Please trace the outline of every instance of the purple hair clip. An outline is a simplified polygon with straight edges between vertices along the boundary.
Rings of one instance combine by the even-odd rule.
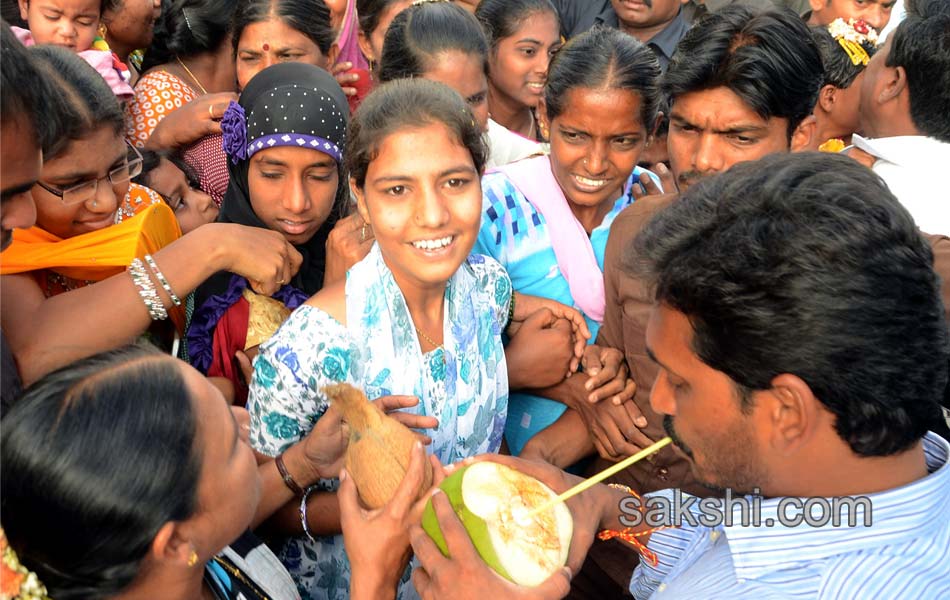
[[[232,100],[229,104],[220,123],[223,136],[223,149],[235,164],[248,157],[247,140],[247,129],[245,113],[241,105]]]

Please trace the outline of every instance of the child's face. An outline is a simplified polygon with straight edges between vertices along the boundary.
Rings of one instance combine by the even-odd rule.
[[[65,47],[74,52],[84,51],[90,48],[96,35],[100,16],[100,0],[19,0],[21,17],[28,22],[29,28],[36,44],[51,44]]]

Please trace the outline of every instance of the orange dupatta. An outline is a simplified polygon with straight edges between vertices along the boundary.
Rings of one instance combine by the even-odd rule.
[[[140,258],[147,254],[152,254],[181,237],[181,232],[173,212],[164,202],[146,206],[137,214],[118,223],[99,230],[65,239],[61,239],[37,227],[14,231],[12,245],[4,251],[0,260],[0,274],[5,275],[48,269],[72,279],[100,281],[124,271],[134,258]],[[168,311],[180,332],[184,326],[184,315],[181,306]]]

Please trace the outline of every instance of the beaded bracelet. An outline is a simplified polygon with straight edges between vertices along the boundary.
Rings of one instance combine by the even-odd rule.
[[[181,301],[177,295],[173,291],[167,280],[159,269],[152,256],[148,254],[145,254],[144,258],[146,262],[163,288],[170,298],[175,306],[181,306]]]
[[[163,320],[167,318],[167,312],[146,269],[145,265],[141,259],[135,258],[129,266],[129,271],[134,284],[139,288],[138,291],[147,309],[152,320]]]
[[[307,521],[307,501],[310,495],[313,491],[317,491],[317,486],[309,486],[303,495],[301,501],[299,508],[299,512],[302,528],[305,535],[313,544],[317,544],[318,542],[310,532]]]
[[[508,310],[508,314],[507,321],[505,327],[506,329],[512,322],[515,310],[515,293],[512,289]]]

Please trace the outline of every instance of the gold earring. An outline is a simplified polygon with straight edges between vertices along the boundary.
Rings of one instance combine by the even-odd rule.
[[[198,556],[196,551],[192,550],[189,556],[188,561],[187,563],[189,568],[193,567],[197,564],[198,560]]]
[[[107,28],[105,24],[106,23],[100,22],[97,33],[100,38],[105,39],[107,32]]]

